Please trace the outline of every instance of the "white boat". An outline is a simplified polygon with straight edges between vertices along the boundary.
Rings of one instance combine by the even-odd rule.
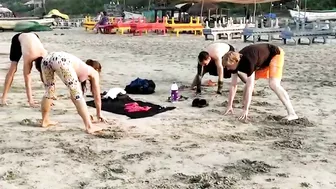
[[[289,10],[289,12],[292,18],[300,20],[304,20],[307,22],[313,22],[319,20],[336,20],[336,10],[318,11],[310,11],[304,12],[306,11]]]
[[[54,18],[48,18],[30,17],[9,17],[5,18],[0,18],[0,29],[9,30],[13,30],[18,22],[29,21],[33,21],[37,22],[41,25],[50,26],[54,24],[55,20]]]

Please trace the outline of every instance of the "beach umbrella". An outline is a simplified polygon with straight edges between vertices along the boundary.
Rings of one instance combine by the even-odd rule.
[[[211,3],[207,3],[203,2],[205,3],[197,3],[192,6],[188,9],[187,13],[192,16],[201,15],[199,14],[203,15],[205,13],[207,14],[210,10],[210,13],[215,13],[218,8],[219,7],[215,4]]]

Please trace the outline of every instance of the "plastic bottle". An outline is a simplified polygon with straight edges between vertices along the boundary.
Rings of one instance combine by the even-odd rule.
[[[171,102],[174,102],[178,101],[178,85],[174,82],[171,86]]]

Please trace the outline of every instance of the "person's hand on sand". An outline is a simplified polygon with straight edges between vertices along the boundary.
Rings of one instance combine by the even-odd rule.
[[[225,113],[223,114],[225,115],[234,114],[233,107],[228,107]]]
[[[97,115],[97,121],[94,120],[94,116],[92,115],[90,115],[90,120],[91,118],[92,123],[98,123],[103,122],[104,123],[108,123],[108,120],[104,117],[101,115]]]
[[[101,115],[97,115],[97,118],[98,122],[108,123],[107,119],[103,116]]]
[[[34,100],[31,100],[28,102],[30,107],[35,108],[39,107],[39,106],[38,102]]]
[[[245,121],[245,123],[248,119],[248,110],[244,110],[242,114],[239,118],[240,121]]]
[[[7,106],[8,104],[6,99],[2,97],[1,98],[1,102],[0,102],[2,106]]]

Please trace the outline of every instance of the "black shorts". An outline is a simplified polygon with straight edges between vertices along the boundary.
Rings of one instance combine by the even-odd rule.
[[[218,76],[217,67],[214,60],[211,60],[208,65],[204,66],[203,75],[207,73],[209,73],[209,75],[214,76]],[[226,70],[228,69],[224,67],[223,70],[223,77],[227,79],[227,78],[231,78],[231,74],[232,74],[230,70]],[[199,63],[198,66],[198,74],[200,74],[202,67]]]
[[[22,54],[21,43],[20,45],[19,36],[23,33],[19,33],[15,35],[14,35],[11,42],[10,53],[10,61],[15,62],[17,62],[18,63],[21,58]],[[35,35],[39,38],[39,37],[36,33]]]

